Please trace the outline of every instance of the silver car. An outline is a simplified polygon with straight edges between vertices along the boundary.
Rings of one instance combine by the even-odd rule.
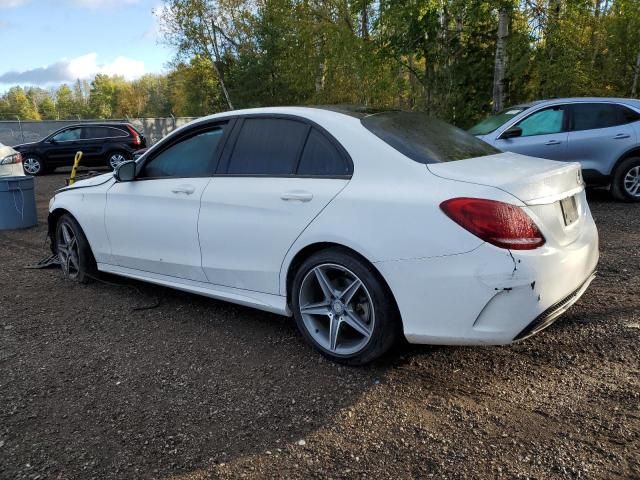
[[[616,98],[566,98],[562,99],[544,100],[514,106],[484,120],[468,131],[501,150],[561,161],[581,162],[585,181],[592,185],[610,185],[612,194],[619,200],[640,202],[640,100]]]

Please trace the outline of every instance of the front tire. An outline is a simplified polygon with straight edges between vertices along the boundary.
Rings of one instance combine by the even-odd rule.
[[[45,174],[47,170],[44,164],[40,158],[36,155],[29,154],[24,157],[23,162],[23,169],[26,175],[37,176]]]
[[[65,278],[84,284],[89,283],[91,279],[96,273],[96,263],[85,235],[77,221],[70,214],[63,214],[57,222],[56,231],[56,249]]]
[[[640,202],[640,157],[632,157],[622,161],[615,171],[612,182],[611,192],[614,198],[621,201],[632,202]]]
[[[377,271],[368,262],[344,249],[332,248],[314,254],[304,261],[296,273],[291,290],[292,308],[297,325],[305,339],[325,356],[334,361],[352,365],[363,365],[385,355],[401,335],[400,321],[395,303],[387,287]]]

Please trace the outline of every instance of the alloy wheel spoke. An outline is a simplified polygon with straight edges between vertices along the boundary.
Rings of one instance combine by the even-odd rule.
[[[335,351],[337,347],[337,343],[341,322],[339,318],[333,315],[330,319],[329,340],[330,346],[330,350]]]
[[[70,245],[72,240],[72,236],[67,225],[63,224],[61,228],[64,240],[66,245],[68,246]]]
[[[348,305],[351,301],[353,297],[362,285],[362,282],[356,278],[348,287],[338,294],[338,296],[345,305]]]
[[[319,267],[314,268],[314,273],[326,300],[331,300],[335,295],[334,290],[329,280],[324,271]]]
[[[329,302],[325,301],[314,303],[305,305],[300,307],[300,312],[304,314],[315,315],[328,315],[331,311]]]
[[[360,334],[366,338],[370,337],[371,333],[368,325],[364,323],[360,317],[352,310],[346,310],[346,314],[343,318],[343,321]]]
[[[70,266],[73,266],[76,271],[79,271],[79,260],[77,254],[74,252],[72,252],[69,256],[69,262]]]

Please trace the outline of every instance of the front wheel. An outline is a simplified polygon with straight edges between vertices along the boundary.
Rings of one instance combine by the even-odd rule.
[[[294,279],[292,289],[292,307],[296,322],[305,339],[327,357],[338,362],[354,365],[366,364],[385,354],[400,336],[399,318],[395,304],[388,289],[375,269],[363,259],[342,249],[328,249],[312,255],[299,268]]]
[[[74,218],[65,213],[58,221],[56,229],[56,249],[61,267],[65,278],[81,283],[88,283],[95,274],[96,270],[96,264],[88,242],[80,226]]]
[[[23,170],[27,175],[36,176],[46,173],[46,169],[41,159],[37,156],[28,154],[24,157],[23,162]]]
[[[611,191],[614,197],[618,200],[630,202],[640,202],[640,157],[632,157],[625,160],[616,168],[612,182]]]

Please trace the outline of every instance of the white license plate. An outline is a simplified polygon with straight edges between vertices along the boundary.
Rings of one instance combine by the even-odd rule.
[[[568,226],[574,223],[578,218],[578,210],[575,195],[561,200],[560,203],[561,208],[565,225]]]

